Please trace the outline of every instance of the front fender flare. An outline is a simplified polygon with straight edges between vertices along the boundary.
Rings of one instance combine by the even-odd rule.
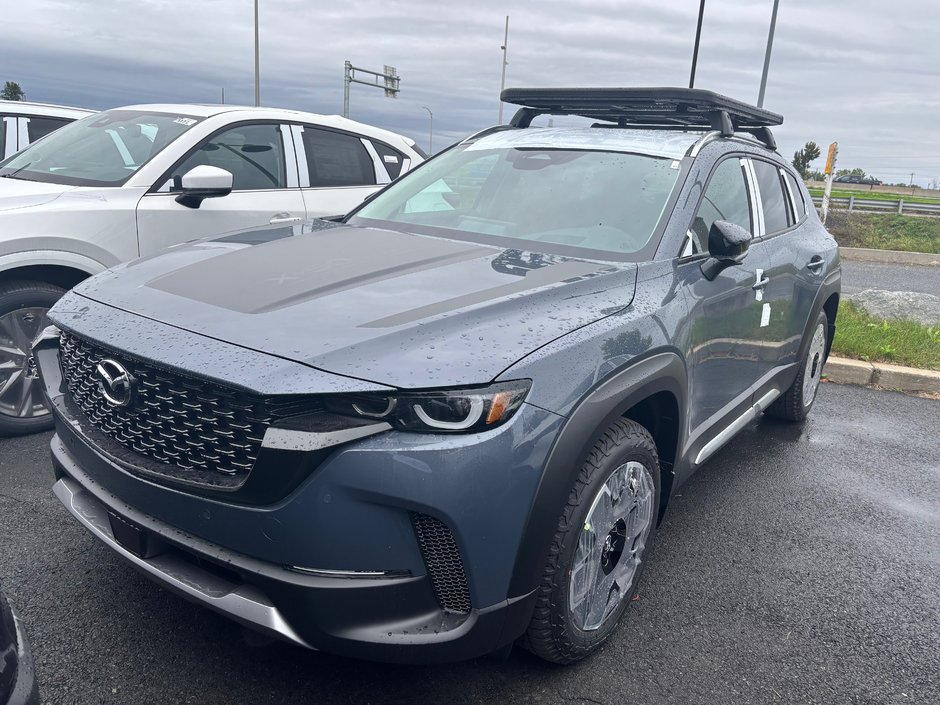
[[[510,585],[510,596],[527,594],[537,587],[548,556],[548,552],[562,512],[585,458],[600,434],[612,423],[639,402],[653,394],[665,391],[672,393],[677,399],[680,412],[680,435],[685,436],[684,423],[688,386],[686,365],[678,353],[670,351],[653,353],[637,360],[607,378],[583,397],[568,417],[552,446],[526,522]]]

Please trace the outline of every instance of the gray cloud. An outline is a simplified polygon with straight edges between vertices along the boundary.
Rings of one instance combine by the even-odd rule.
[[[371,69],[394,64],[402,76],[402,92],[398,100],[385,99],[380,91],[353,85],[350,116],[427,141],[427,104],[434,112],[437,147],[496,122],[504,15],[511,15],[508,85],[686,85],[698,3],[639,0],[494,1],[454,4],[423,0],[352,0],[328,4],[297,0],[260,0],[262,37],[262,102],[323,113],[341,113],[343,60]],[[786,123],[776,131],[782,154],[789,155],[805,141],[840,142],[840,166],[861,167],[888,181],[907,180],[912,170],[921,184],[940,176],[940,137],[935,129],[940,101],[940,10],[934,0],[855,0],[850,4],[800,0],[782,0],[765,105],[785,115]],[[204,0],[195,4],[161,0],[124,0],[115,4],[88,0],[0,0],[5,39],[0,48],[0,80],[18,80],[32,99],[102,108],[137,102],[217,102],[224,86],[227,102],[253,102],[253,9],[251,0]],[[696,85],[749,101],[756,101],[772,0],[708,0]]]

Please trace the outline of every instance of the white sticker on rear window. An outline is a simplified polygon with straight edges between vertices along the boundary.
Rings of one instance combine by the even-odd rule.
[[[680,168],[680,162],[675,160],[671,162],[671,169],[676,170]]]
[[[769,303],[764,303],[762,309],[760,323],[760,327],[766,327],[770,324],[771,307]]]
[[[393,163],[397,164],[399,161],[398,157],[397,157],[393,155],[384,155],[383,160],[384,158],[384,162],[389,163]]]
[[[174,120],[174,123],[180,124],[188,127],[196,124],[197,120],[196,119],[181,117],[179,117]]]

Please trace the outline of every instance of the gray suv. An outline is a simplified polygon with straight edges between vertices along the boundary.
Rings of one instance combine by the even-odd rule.
[[[200,241],[99,274],[60,299],[34,349],[58,432],[52,441],[57,497],[90,532],[156,582],[240,622],[306,647],[363,658],[398,661],[449,661],[509,650],[516,641],[550,662],[571,663],[600,647],[628,608],[660,522],[678,487],[731,437],[763,412],[798,422],[811,410],[833,334],[841,284],[838,246],[819,222],[803,184],[775,150],[770,130],[782,117],[712,93],[680,89],[516,89],[502,98],[522,106],[511,122],[468,138],[387,187],[344,219],[256,229]],[[572,128],[531,128],[531,120],[545,114],[581,115],[595,124]]]

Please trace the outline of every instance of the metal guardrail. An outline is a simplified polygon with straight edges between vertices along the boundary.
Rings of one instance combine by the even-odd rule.
[[[933,204],[913,202],[906,201],[902,198],[894,200],[878,200],[853,197],[830,198],[830,208],[853,211],[855,210],[904,214],[926,215],[940,218],[940,202]],[[821,206],[822,196],[814,196],[812,200],[817,207]]]

